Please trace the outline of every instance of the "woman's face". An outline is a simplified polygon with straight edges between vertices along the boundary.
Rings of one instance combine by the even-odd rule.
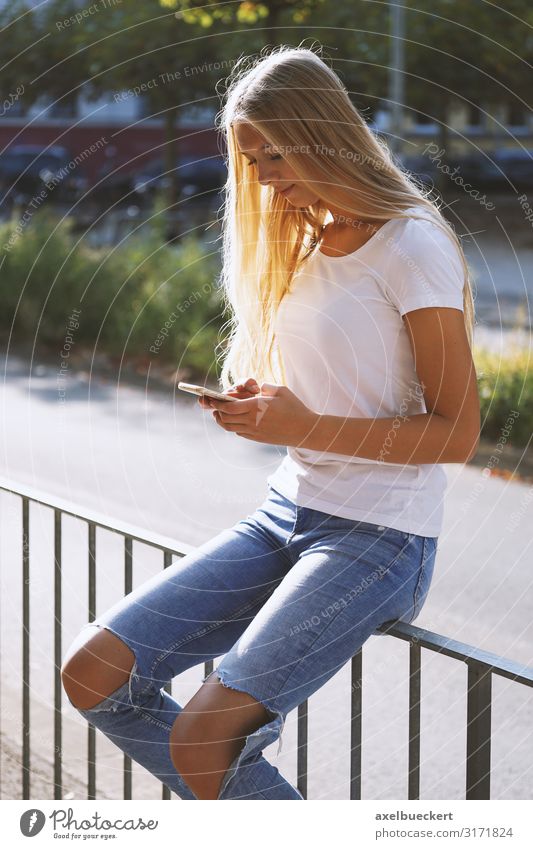
[[[251,164],[254,169],[258,182],[264,186],[271,185],[274,190],[283,194],[291,204],[297,207],[306,207],[317,202],[318,196],[302,185],[298,177],[275,147],[272,147],[265,137],[261,134],[250,124],[243,121],[234,123],[234,130],[239,150]]]

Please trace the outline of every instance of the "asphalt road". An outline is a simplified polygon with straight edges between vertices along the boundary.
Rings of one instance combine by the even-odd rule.
[[[66,404],[60,404],[55,370],[35,365],[29,380],[27,363],[12,357],[2,363],[1,475],[139,526],[195,546],[254,509],[266,496],[266,478],[282,458],[285,448],[251,442],[222,431],[194,399],[115,385],[87,375],[68,375]],[[430,594],[416,625],[533,667],[532,488],[525,484],[486,477],[479,468],[450,465],[445,520]],[[407,643],[374,634],[364,648],[363,733],[363,797],[379,799],[407,798]],[[442,799],[464,798],[466,705],[466,665],[423,650],[421,798]],[[41,774],[52,754],[53,573],[52,569],[53,517],[51,511],[37,506],[31,510],[31,646],[32,746]],[[20,741],[21,611],[20,505],[15,497],[4,494],[0,497],[2,732],[11,740],[10,757]],[[348,665],[310,699],[309,798],[348,799],[349,700],[350,686]],[[493,686],[493,798],[532,798],[533,691],[509,680],[495,679]],[[84,524],[71,518],[64,522],[63,562],[64,568],[64,650],[87,618],[86,539]],[[115,534],[97,533],[98,590],[97,611],[107,608],[123,591],[122,550]],[[67,773],[76,777],[64,791],[78,793],[85,769],[86,725],[70,705],[64,703],[64,760]],[[98,788],[112,799],[121,797],[122,754],[98,734]],[[295,781],[296,710],[288,718],[279,757],[276,743],[264,752],[290,780]],[[162,567],[158,557],[139,545],[135,549],[134,586]],[[199,687],[202,670],[196,666],[174,682],[174,695],[184,703]],[[160,786],[146,771],[134,766],[134,794],[141,798],[159,798]],[[3,787],[3,798],[18,798],[21,790],[12,783]]]

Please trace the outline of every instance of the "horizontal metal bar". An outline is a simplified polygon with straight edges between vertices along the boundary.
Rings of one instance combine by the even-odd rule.
[[[527,686],[533,686],[533,669],[503,657],[457,641],[453,639],[397,620],[392,623],[385,623],[376,629],[376,633],[384,633],[408,641],[415,639],[422,647],[465,662],[474,661],[481,663],[490,668],[492,673],[510,679]]]
[[[120,520],[111,519],[106,515],[89,509],[81,508],[74,503],[46,493],[24,484],[19,484],[0,475],[0,490],[23,496],[35,502],[45,506],[59,509],[63,513],[88,522],[115,533],[122,535],[163,550],[168,550],[175,554],[182,555],[195,551],[196,547],[176,539],[153,533]]]

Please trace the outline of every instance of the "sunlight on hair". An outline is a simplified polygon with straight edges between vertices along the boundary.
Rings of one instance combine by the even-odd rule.
[[[285,382],[283,364],[274,333],[275,313],[300,265],[320,242],[323,226],[331,219],[330,207],[346,211],[353,219],[378,223],[400,217],[415,217],[409,209],[416,205],[450,236],[457,247],[464,269],[464,319],[470,346],[473,340],[474,308],[469,270],[460,241],[426,188],[395,162],[387,144],[373,132],[352,102],[340,78],[313,49],[281,46],[239,59],[227,79],[223,107],[217,116],[217,126],[226,139],[228,173],[223,205],[221,286],[230,317],[223,329],[230,328],[224,347],[220,381],[224,392],[234,382],[253,376],[259,381]],[[299,208],[272,187],[259,184],[256,172],[240,151],[236,141],[234,124],[245,121],[282,153],[284,159],[315,201]]]

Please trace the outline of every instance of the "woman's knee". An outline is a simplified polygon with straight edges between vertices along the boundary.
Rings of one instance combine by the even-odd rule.
[[[175,767],[199,799],[216,799],[226,770],[242,748],[248,735],[270,720],[270,712],[248,693],[225,686],[214,676],[212,681],[206,681],[178,715],[171,730],[169,741],[171,759]]]
[[[134,652],[112,632],[104,628],[95,629],[83,629],[70,647],[61,667],[61,676],[64,689],[74,707],[84,710],[91,709],[128,680],[135,660]]]

